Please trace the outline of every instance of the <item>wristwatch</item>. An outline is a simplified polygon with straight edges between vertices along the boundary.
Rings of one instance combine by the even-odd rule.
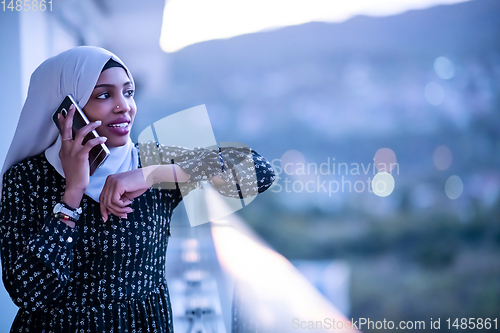
[[[80,207],[76,209],[72,208],[63,202],[59,202],[61,203],[57,203],[54,207],[53,212],[56,216],[59,212],[71,218],[72,220],[77,221],[79,218],[82,212],[82,208]]]

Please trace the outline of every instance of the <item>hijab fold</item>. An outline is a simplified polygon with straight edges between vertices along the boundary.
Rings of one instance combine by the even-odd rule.
[[[102,48],[87,46],[80,46],[61,53],[44,61],[32,74],[26,100],[21,113],[17,128],[2,169],[2,176],[10,167],[28,157],[37,155],[45,151],[46,158],[59,174],[64,175],[59,157],[59,152],[61,145],[61,138],[58,130],[52,119],[53,114],[59,105],[67,95],[71,94],[80,107],[84,107],[89,100],[100,74],[108,60],[112,59],[122,65],[133,84],[132,75],[125,65],[116,55]],[[86,194],[97,202],[107,176],[111,174],[132,170],[138,167],[137,153],[130,139],[126,145],[110,149],[111,154],[103,165],[90,177],[90,181]]]

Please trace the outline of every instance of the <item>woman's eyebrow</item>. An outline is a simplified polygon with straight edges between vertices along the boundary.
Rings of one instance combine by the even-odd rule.
[[[105,87],[112,87],[116,86],[112,84],[103,83],[105,84],[100,84],[95,86],[94,89],[96,88]],[[128,81],[124,83],[123,86],[132,85],[130,81]]]

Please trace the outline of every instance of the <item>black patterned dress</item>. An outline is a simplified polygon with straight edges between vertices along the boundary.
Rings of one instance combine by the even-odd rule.
[[[1,254],[3,282],[15,304],[20,308],[10,332],[106,332],[173,332],[172,315],[168,290],[165,278],[165,263],[172,211],[182,199],[181,189],[149,188],[144,194],[134,199],[131,206],[134,210],[126,219],[111,215],[107,222],[103,222],[98,204],[85,194],[81,203],[83,211],[76,228],[72,229],[52,215],[53,206],[60,201],[65,189],[65,181],[47,161],[43,153],[26,159],[10,168],[4,175],[0,217]],[[253,195],[268,189],[275,177],[270,163],[251,149],[251,154],[239,148],[225,148],[220,152],[204,149],[191,150],[178,147],[166,147],[150,143],[137,145],[143,165],[177,163],[191,176],[189,183],[181,184],[183,193],[196,186],[198,181],[220,174],[229,186],[218,188],[222,194],[237,197]],[[233,187],[237,181],[240,185],[255,170],[257,177],[257,185]]]

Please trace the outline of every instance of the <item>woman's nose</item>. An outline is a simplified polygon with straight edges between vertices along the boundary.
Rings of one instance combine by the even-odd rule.
[[[119,96],[121,97],[117,98],[116,103],[117,103],[114,109],[115,112],[125,112],[130,111],[130,106],[128,102],[124,96]]]

